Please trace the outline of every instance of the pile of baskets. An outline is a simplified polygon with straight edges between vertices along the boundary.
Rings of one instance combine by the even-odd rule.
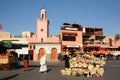
[[[105,61],[99,58],[97,58],[93,56],[86,54],[87,55],[82,55],[75,57],[74,57],[69,60],[70,68],[66,68],[62,70],[61,69],[61,74],[64,75],[70,75],[79,76],[83,76],[81,75],[85,76],[90,77],[88,76],[95,77],[102,77],[104,73],[104,69]]]

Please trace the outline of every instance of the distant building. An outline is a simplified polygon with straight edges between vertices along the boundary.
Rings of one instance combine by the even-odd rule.
[[[115,46],[115,38],[112,36],[104,36],[103,33],[103,28],[94,28],[86,27],[85,29],[84,27],[83,38],[83,47],[84,51],[88,49],[89,48],[93,48],[93,51],[95,49],[99,50],[101,48],[110,48],[111,46]]]
[[[0,39],[5,38],[10,38],[11,37],[11,33],[9,32],[0,32]]]
[[[23,32],[22,33],[22,37],[25,38],[29,38],[33,36],[34,34],[34,33],[29,31],[25,31]]]

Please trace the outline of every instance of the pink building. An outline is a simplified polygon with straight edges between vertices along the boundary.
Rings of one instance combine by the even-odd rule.
[[[40,17],[41,18],[37,19],[36,24],[36,28],[37,26],[36,30],[36,34],[32,37],[27,39],[27,40],[29,43],[29,53],[31,56],[32,58],[33,56],[33,60],[36,61],[40,59],[42,55],[47,54],[47,58],[48,60],[57,61],[58,59],[58,55],[61,51],[61,46],[60,42],[59,37],[49,37],[49,20],[47,18],[46,14],[46,10],[44,9],[43,8],[40,12]]]
[[[83,44],[81,43],[83,42],[82,39],[82,26],[78,24],[74,24],[70,25],[69,23],[64,23],[62,28],[61,26],[61,33],[60,31],[61,40],[62,45],[61,43],[62,46],[62,50],[65,51],[65,49],[69,49],[70,52],[71,50],[71,52],[75,50],[73,49],[78,49],[82,48]]]

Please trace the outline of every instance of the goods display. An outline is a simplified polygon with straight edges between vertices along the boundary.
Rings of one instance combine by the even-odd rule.
[[[8,61],[8,56],[1,56],[0,54],[0,64],[7,64],[9,60]]]
[[[0,55],[0,70],[7,70],[16,68],[17,64],[18,57],[16,56],[12,56],[4,55]]]
[[[104,73],[104,69],[105,61],[99,58],[94,57],[93,55],[85,54],[84,55],[80,55],[76,57],[70,58],[69,62],[70,66],[70,68],[66,68],[62,70],[61,69],[61,74],[64,75],[69,75],[80,76],[84,75],[82,76],[93,77],[102,77]]]

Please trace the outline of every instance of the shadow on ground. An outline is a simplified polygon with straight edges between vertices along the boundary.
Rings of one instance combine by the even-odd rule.
[[[5,78],[1,79],[0,80],[9,80],[13,78],[18,76],[20,74],[15,74],[10,76],[9,76]]]

